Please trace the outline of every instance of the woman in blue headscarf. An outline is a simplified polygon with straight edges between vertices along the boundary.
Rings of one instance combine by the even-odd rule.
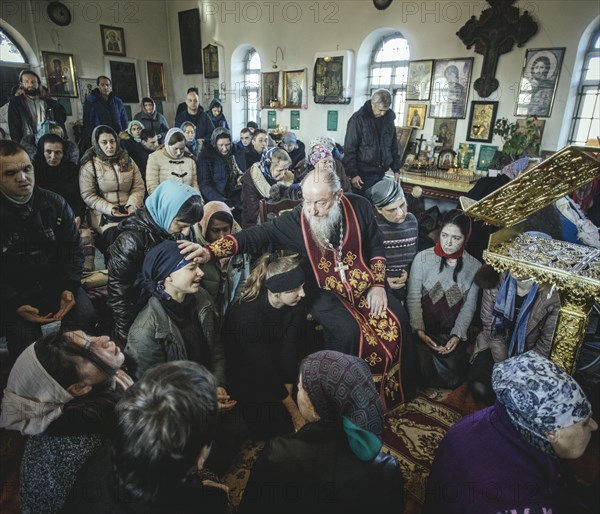
[[[381,452],[384,427],[383,406],[368,365],[363,359],[334,351],[321,351],[310,355],[301,363],[298,384],[298,407],[307,423],[294,433],[276,438],[270,441],[254,466],[240,506],[240,513],[311,512],[328,513],[401,512],[403,507],[403,482],[399,464],[394,457]]]
[[[147,295],[143,294],[140,277],[144,258],[147,252],[162,241],[169,240],[184,240],[187,244],[182,251],[189,252],[200,246],[194,243],[194,237],[190,227],[200,221],[203,215],[203,203],[200,194],[196,189],[173,180],[168,180],[161,183],[147,200],[144,207],[140,209],[120,226],[122,232],[111,247],[109,251],[111,257],[108,264],[109,281],[108,292],[108,304],[112,310],[114,325],[114,336],[117,343],[124,346],[129,328],[139,311],[146,303]]]
[[[242,193],[243,201],[242,228],[248,228],[257,224],[259,213],[259,203],[261,199],[268,199],[270,195],[271,186],[279,182],[289,186],[294,182],[294,175],[289,169],[292,162],[291,159],[286,151],[278,148],[270,148],[263,151],[260,162],[253,164],[251,168],[245,173],[242,179]]]

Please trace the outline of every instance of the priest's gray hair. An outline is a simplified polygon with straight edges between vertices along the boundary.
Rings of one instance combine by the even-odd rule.
[[[385,109],[389,109],[392,103],[392,98],[390,92],[386,89],[377,89],[372,95],[371,102],[375,104],[381,104]]]
[[[342,189],[341,182],[338,176],[334,171],[328,170],[319,171],[315,169],[308,173],[301,183],[301,187],[310,182],[317,183],[324,183],[328,185],[330,189],[332,195],[336,193],[341,189]]]

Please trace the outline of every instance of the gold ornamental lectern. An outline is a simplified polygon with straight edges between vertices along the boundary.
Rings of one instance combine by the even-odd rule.
[[[534,213],[600,176],[600,147],[570,146],[561,150],[478,202],[462,197],[461,202],[466,213],[494,225],[505,227],[492,235],[483,259],[499,272],[507,271],[518,277],[532,277],[537,283],[554,286],[560,293],[561,307],[553,341],[550,359],[571,374],[575,372],[576,363],[589,319],[589,314],[595,300],[600,301],[600,250],[589,247],[523,233],[523,220]]]

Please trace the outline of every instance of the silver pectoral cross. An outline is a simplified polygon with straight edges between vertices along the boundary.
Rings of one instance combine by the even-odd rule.
[[[349,266],[345,264],[341,261],[339,261],[337,265],[334,267],[334,271],[339,272],[341,281],[343,283],[347,282],[346,281],[346,276],[345,271],[349,269]]]

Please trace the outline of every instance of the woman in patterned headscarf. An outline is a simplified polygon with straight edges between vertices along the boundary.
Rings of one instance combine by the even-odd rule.
[[[591,406],[577,382],[558,366],[535,352],[530,351],[494,365],[492,384],[497,397],[495,405],[464,418],[449,430],[437,451],[429,479],[427,496],[423,513],[456,512],[471,514],[506,512],[589,512],[579,497],[566,487],[566,477],[571,473],[560,459],[575,459],[583,454],[597,425],[591,414]]]
[[[243,205],[242,228],[246,229],[257,224],[259,213],[259,203],[261,199],[268,199],[270,195],[271,186],[280,182],[286,185],[291,185],[294,180],[293,174],[289,169],[292,161],[286,151],[278,148],[271,148],[263,151],[260,162],[253,164],[244,175],[242,179],[242,191]]]
[[[302,512],[337,513],[392,512],[403,507],[402,477],[398,462],[391,456],[381,453],[384,422],[383,406],[368,366],[363,359],[334,351],[321,351],[310,355],[302,362],[298,382],[298,406],[307,424],[294,433],[277,438],[270,442],[254,467],[239,512]]]

